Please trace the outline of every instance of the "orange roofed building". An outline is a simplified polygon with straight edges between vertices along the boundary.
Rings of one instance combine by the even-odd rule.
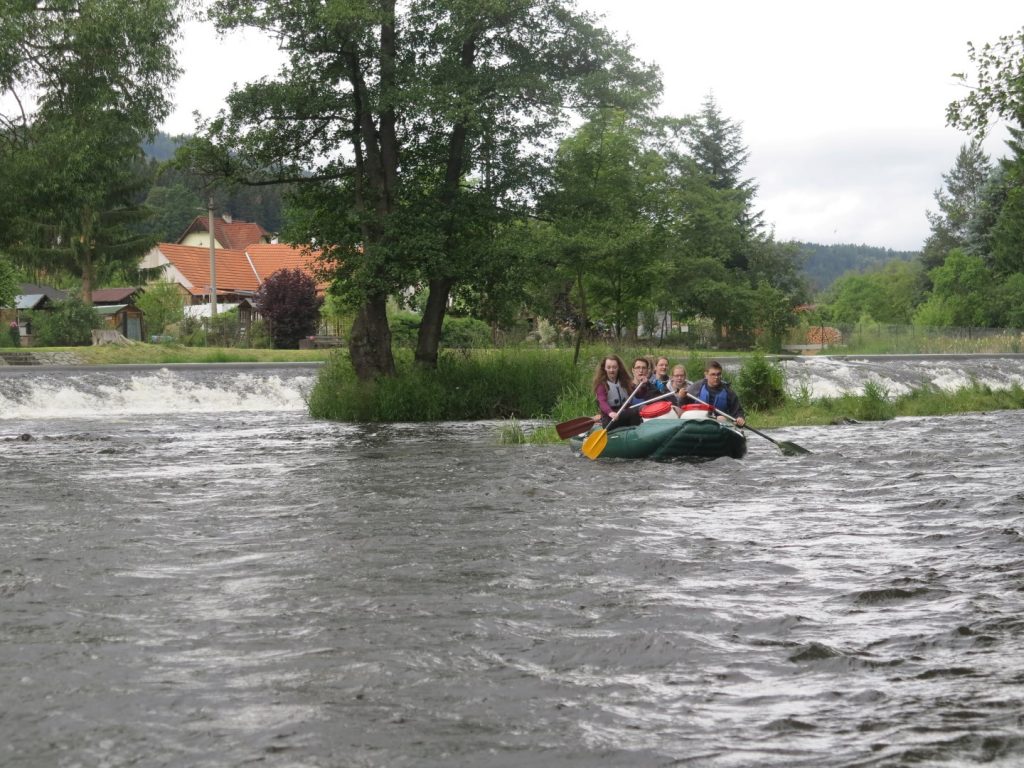
[[[302,270],[315,279],[312,263],[313,256],[294,246],[283,244],[261,243],[250,244],[239,249],[221,248],[215,243],[217,301],[231,303],[252,298],[266,279],[275,272],[284,268]],[[163,279],[179,285],[191,305],[210,302],[210,252],[208,242],[206,246],[159,243],[144,256],[139,265],[142,269],[163,268]],[[328,285],[317,282],[317,293],[322,296]]]
[[[274,236],[257,223],[233,219],[230,214],[225,213],[220,217],[214,219],[214,247],[232,250],[241,250],[251,245],[261,243],[270,244]],[[176,244],[209,248],[209,217],[197,215],[178,239]]]

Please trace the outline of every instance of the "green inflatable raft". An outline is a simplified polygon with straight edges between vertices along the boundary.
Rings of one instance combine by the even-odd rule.
[[[667,460],[678,458],[711,459],[722,457],[743,458],[747,451],[746,437],[740,430],[729,424],[721,423],[711,416],[697,418],[675,417],[651,418],[636,426],[610,429],[607,434],[607,443],[599,458]],[[580,452],[587,433],[568,440],[574,452]]]

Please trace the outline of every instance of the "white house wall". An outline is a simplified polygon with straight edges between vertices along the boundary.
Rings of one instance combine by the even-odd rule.
[[[176,283],[191,291],[194,287],[192,283],[172,264],[168,260],[158,248],[154,248],[144,256],[140,264],[140,269],[150,269],[159,267],[163,268],[161,279],[170,282]]]

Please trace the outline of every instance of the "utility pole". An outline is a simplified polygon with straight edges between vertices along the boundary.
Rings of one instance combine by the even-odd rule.
[[[208,198],[208,218],[209,240],[210,274],[210,311],[211,319],[217,316],[216,279],[214,221],[214,207],[212,194]]]

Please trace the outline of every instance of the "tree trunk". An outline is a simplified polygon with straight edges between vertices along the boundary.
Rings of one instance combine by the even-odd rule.
[[[580,358],[583,335],[587,332],[589,324],[588,312],[586,300],[586,294],[583,281],[583,273],[582,268],[577,268],[577,280],[580,303],[580,321],[578,324],[576,340],[574,349],[573,364],[574,368],[578,363]]]
[[[92,294],[93,288],[93,255],[91,250],[87,249],[83,254],[81,280],[82,278],[81,297],[84,304],[89,307],[93,306]]]
[[[415,360],[418,365],[425,368],[436,368],[443,321],[451,291],[456,281],[450,276],[430,278],[428,300],[418,332]],[[448,155],[443,186],[441,190],[441,200],[449,215],[445,223],[446,249],[450,251],[454,247],[455,213],[453,209],[459,194],[459,185],[464,173],[466,162],[468,127],[466,120],[459,120],[453,125],[448,144]],[[472,33],[462,44],[460,56],[460,67],[470,73],[474,68],[476,49],[476,34]]]
[[[427,368],[436,368],[444,317],[446,313],[449,295],[454,282],[451,277],[433,279],[429,281],[429,294],[418,331],[415,358],[417,365]]]
[[[357,312],[350,332],[348,345],[351,362],[359,381],[370,381],[382,376],[394,376],[396,372],[391,346],[391,335],[386,312],[387,295],[379,294],[369,298]]]

